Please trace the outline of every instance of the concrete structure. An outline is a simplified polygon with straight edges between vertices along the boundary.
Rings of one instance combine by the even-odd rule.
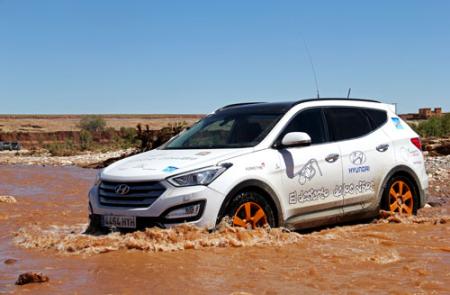
[[[420,108],[417,113],[412,113],[398,115],[404,120],[424,120],[428,119],[432,117],[440,117],[444,114],[441,107],[437,107],[433,110],[430,108]]]

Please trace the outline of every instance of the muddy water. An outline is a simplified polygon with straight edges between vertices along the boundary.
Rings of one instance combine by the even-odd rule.
[[[96,293],[129,294],[134,293],[169,294],[183,293],[190,294],[229,294],[235,292],[247,292],[256,294],[343,293],[363,294],[368,293],[450,293],[450,220],[447,206],[422,210],[419,217],[382,219],[374,223],[339,227],[303,234],[266,229],[247,231],[223,226],[219,231],[212,233],[186,226],[168,230],[155,229],[123,235],[115,233],[98,237],[82,235],[87,221],[86,194],[95,176],[96,171],[74,168],[0,166],[0,195],[13,195],[17,203],[0,203],[0,293],[72,293],[85,294]],[[28,271],[42,272],[50,277],[50,283],[15,286],[14,282],[19,274]]]

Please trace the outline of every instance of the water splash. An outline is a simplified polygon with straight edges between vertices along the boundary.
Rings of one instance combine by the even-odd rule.
[[[188,249],[196,249],[216,247],[243,247],[267,245],[276,246],[290,244],[300,241],[303,237],[297,233],[287,231],[283,229],[261,228],[254,230],[232,227],[227,224],[221,224],[217,230],[212,232],[187,224],[180,225],[169,229],[153,228],[148,228],[143,231],[139,231],[123,234],[116,232],[101,236],[83,234],[86,227],[85,223],[72,226],[53,226],[47,230],[37,226],[22,227],[16,234],[15,243],[26,248],[52,249],[62,253],[85,254],[91,254],[122,250],[137,250],[153,252],[177,251]]]
[[[405,215],[395,214],[388,211],[380,210],[380,218],[377,220],[375,220],[375,223],[391,223],[414,224],[444,224],[450,222],[450,215],[434,215],[426,216],[410,215],[412,216]]]
[[[15,203],[17,202],[16,198],[15,198],[12,196],[0,196],[0,203]]]
[[[96,235],[84,234],[87,224],[81,224],[66,226],[51,226],[48,230],[36,225],[24,227],[15,233],[15,243],[21,247],[52,250],[67,254],[94,254],[122,250],[136,250],[152,252],[158,252],[177,251],[191,249],[237,247],[268,246],[279,246],[292,244],[317,242],[324,243],[330,241],[346,239],[353,240],[356,234],[372,240],[376,243],[388,243],[391,238],[387,234],[375,233],[370,230],[371,226],[388,223],[419,224],[426,224],[439,225],[450,221],[450,216],[425,217],[392,215],[383,211],[380,219],[374,221],[372,225],[365,224],[331,228],[305,235],[279,228],[258,228],[254,230],[230,226],[228,222],[223,222],[219,225],[217,230],[212,232],[189,224],[179,225],[168,229],[152,228],[125,234],[117,232],[113,232],[105,235]],[[392,252],[375,259],[378,263],[388,263],[399,259],[398,253]],[[374,258],[367,257],[363,259],[373,260]]]

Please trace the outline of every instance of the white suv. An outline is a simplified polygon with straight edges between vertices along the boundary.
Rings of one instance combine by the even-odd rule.
[[[266,225],[296,229],[376,216],[380,208],[393,212],[412,214],[425,204],[428,181],[418,135],[394,113],[393,106],[376,101],[359,99],[309,99],[295,102],[273,103],[245,103],[226,106],[209,115],[159,148],[121,160],[104,169],[89,194],[91,227],[121,228],[142,228],[155,225],[164,227],[185,222],[213,229],[223,217],[229,216],[235,226],[254,227]]]

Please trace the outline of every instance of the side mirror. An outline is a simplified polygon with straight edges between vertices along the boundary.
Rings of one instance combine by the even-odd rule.
[[[311,138],[307,133],[303,132],[291,132],[287,134],[282,138],[281,143],[281,147],[285,147],[306,146],[311,144]]]

